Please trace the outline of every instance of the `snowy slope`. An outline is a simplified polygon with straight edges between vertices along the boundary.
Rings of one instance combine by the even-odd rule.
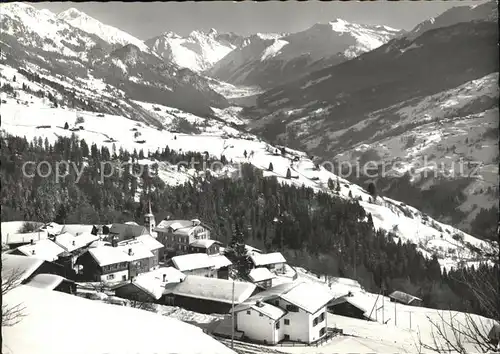
[[[197,72],[206,70],[233,50],[240,44],[243,38],[233,34],[224,34],[220,35],[215,29],[211,29],[209,32],[205,33],[201,31],[193,31],[188,36],[183,37],[171,32],[167,32],[157,37],[152,38],[146,41],[148,46],[166,60],[175,63],[181,67],[185,67]]]
[[[24,285],[9,292],[3,299],[4,304],[16,305],[22,302],[26,316],[17,325],[2,328],[2,353],[9,354],[21,353],[44,354],[59,354],[134,353],[155,354],[166,353],[209,353],[218,354],[234,352],[207,335],[200,329],[175,319],[132,308],[100,303],[64,293],[35,288]],[[49,319],[53,323],[68,323],[68,313],[77,324],[60,326],[56,329],[46,324]]]
[[[2,93],[3,104],[0,108],[2,119],[2,128],[8,133],[19,136],[25,136],[29,141],[39,136],[53,142],[60,136],[69,136],[74,133],[81,139],[85,139],[88,144],[95,143],[99,146],[122,148],[130,151],[143,149],[145,153],[162,149],[167,145],[174,151],[196,151],[202,153],[206,152],[217,159],[223,154],[235,164],[231,167],[227,167],[214,175],[238,177],[238,163],[247,162],[264,171],[264,175],[277,177],[280,182],[309,187],[317,191],[328,191],[328,182],[330,178],[337,182],[337,176],[325,167],[316,170],[314,164],[305,153],[289,150],[285,155],[275,154],[276,148],[250,135],[245,136],[235,135],[228,129],[215,130],[196,135],[173,133],[130,120],[121,116],[107,115],[100,117],[90,112],[77,112],[84,120],[82,130],[72,131],[63,129],[64,123],[69,122],[72,128],[77,113],[71,110],[47,107],[41,102],[26,105],[22,104]],[[408,240],[418,245],[419,249],[427,255],[437,254],[442,265],[448,267],[464,263],[486,260],[485,253],[498,252],[496,247],[424,215],[413,208],[388,198],[378,198],[375,204],[369,203],[370,195],[362,188],[342,178],[338,178],[341,187],[339,194],[342,198],[353,198],[360,199],[360,203],[372,216],[375,227],[389,231],[404,241]],[[197,175],[193,169],[183,167],[179,170],[174,166],[165,165],[160,166],[160,176],[167,184],[181,184]],[[289,167],[293,178],[285,178]],[[272,172],[266,170],[271,162],[274,168]],[[249,155],[247,159],[243,156],[245,149]],[[198,119],[187,115],[185,119]]]
[[[255,35],[246,39],[247,44],[240,48],[236,49],[221,60],[211,69],[207,73],[212,76],[236,84],[256,85],[266,87],[270,85],[297,77],[297,73],[301,74],[356,57],[365,52],[375,49],[398,35],[401,31],[385,26],[375,26],[350,23],[339,18],[326,24],[317,24],[302,32],[284,35],[269,36]]]
[[[144,51],[148,51],[148,48],[145,43],[129,34],[111,26],[106,25],[82,12],[74,8],[72,8],[58,14],[57,18],[65,21],[74,27],[78,28],[88,33],[94,34],[110,44],[115,45],[124,46],[128,44],[133,44]]]

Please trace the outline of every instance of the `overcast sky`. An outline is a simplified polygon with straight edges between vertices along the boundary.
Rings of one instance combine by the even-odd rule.
[[[429,18],[434,17],[454,6],[463,6],[486,2],[480,0],[472,1],[460,0],[442,1],[404,1],[392,2],[380,0],[367,2],[341,1],[327,2],[311,1],[301,2],[293,1],[281,2],[275,1],[258,3],[249,1],[239,2],[222,1],[190,2],[105,2],[45,2],[31,4],[40,10],[45,8],[57,13],[73,7],[88,14],[104,23],[121,29],[143,40],[153,37],[167,31],[175,32],[181,35],[186,35],[194,30],[208,31],[211,27],[220,32],[233,32],[244,35],[260,32],[296,32],[306,29],[319,22],[327,22],[340,18],[350,22],[368,24],[377,24],[409,30],[419,23]]]

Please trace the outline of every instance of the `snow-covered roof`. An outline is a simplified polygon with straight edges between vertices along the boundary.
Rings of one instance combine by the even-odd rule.
[[[115,247],[119,250],[128,255],[130,261],[134,261],[154,257],[153,253],[143,244],[141,243],[131,243],[133,244],[128,244]]]
[[[34,257],[29,257],[17,255],[7,254],[2,254],[2,269],[1,267],[2,280],[6,282],[6,279],[14,277],[20,282],[21,282],[30,277],[46,260]]]
[[[401,302],[405,304],[409,304],[415,300],[420,301],[422,301],[423,300],[415,296],[405,293],[401,291],[393,291],[389,296],[389,298],[391,298],[397,301]]]
[[[279,296],[284,300],[305,310],[310,313],[315,313],[328,303],[328,302],[334,298],[333,294],[329,292],[327,288],[318,284],[301,282],[290,290]]]
[[[250,258],[255,265],[256,266],[270,265],[271,264],[286,263],[286,260],[280,252],[276,252],[272,253],[263,254],[259,253],[251,253]]]
[[[216,269],[218,269],[232,265],[232,263],[228,258],[223,255],[218,254],[216,255],[210,255],[209,258],[212,263],[213,267]]]
[[[262,253],[262,251],[249,245],[245,245],[245,249],[247,252],[248,253],[256,252],[257,253]]]
[[[8,348],[11,353],[60,354],[73,353],[166,353],[189,354],[197,353],[212,354],[234,354],[236,353],[206,334],[199,328],[174,318],[126,306],[118,306],[90,300],[60,292],[48,291],[27,286],[20,286],[9,292],[2,300],[6,303],[17,304],[21,303],[26,314],[16,326],[2,327],[3,348]],[[57,327],[57,342],[50,339],[54,337],[54,328],[47,325],[47,319],[56,323],[67,323],[69,314],[78,320],[79,325],[83,328],[92,328],[93,334],[82,341],[82,332],[69,325],[65,325]],[[130,333],[132,323],[141,323],[133,328],[133,334]]]
[[[79,236],[80,234],[84,234],[86,233],[91,234],[92,230],[94,229],[95,225],[77,224],[66,224],[62,226],[61,233],[69,233],[75,236]]]
[[[234,313],[249,310],[247,309],[252,309],[258,312],[263,314],[265,316],[270,318],[275,321],[279,319],[284,316],[288,312],[278,307],[264,302],[260,302],[255,304],[249,305],[243,303],[235,307]]]
[[[197,269],[205,268],[209,268],[213,267],[213,262],[206,253],[196,253],[194,254],[189,254],[178,256],[172,257],[172,261],[175,267],[182,272]]]
[[[50,240],[45,239],[43,240],[37,241],[33,244],[29,244],[23,245],[17,248],[17,250],[27,256],[31,256],[43,259],[48,261],[52,261],[57,260],[59,255],[65,252],[65,250]]]
[[[232,293],[233,281],[231,280],[212,278],[192,275],[186,277],[184,281],[176,285],[172,292],[173,294],[201,299],[226,303],[232,303]],[[246,282],[234,281],[234,303],[237,304],[241,303],[249,298],[256,289],[256,285]]]
[[[21,233],[9,233],[5,234],[5,237],[2,233],[2,244],[14,244],[27,243],[31,241],[31,240],[36,241],[46,239],[48,238],[48,233],[44,230],[39,232]]]
[[[106,241],[98,240],[97,240],[93,242],[89,245],[89,248],[94,248],[107,246],[111,246],[111,243]]]
[[[137,223],[133,221],[128,221],[130,222],[125,222],[126,225],[130,225],[139,226],[139,224],[137,224]]]
[[[34,226],[35,227],[39,227],[44,224],[40,222],[24,221],[2,221],[4,222],[1,222],[0,234],[1,232],[2,243],[7,243],[6,240],[7,235],[18,234],[19,234],[19,232],[24,226],[27,223]]]
[[[118,263],[131,261],[131,257],[127,253],[122,251],[120,248],[116,247],[104,246],[105,247],[90,248],[88,252],[95,260],[100,266],[105,266]]]
[[[136,240],[143,243],[151,251],[159,249],[164,247],[163,244],[156,239],[150,235],[142,235],[138,237],[136,237]]]
[[[50,274],[39,274],[34,277],[33,278],[27,285],[34,287],[45,289],[52,290],[54,289],[64,281],[67,280],[63,277],[58,275]]]
[[[67,252],[71,252],[77,249],[79,249],[87,246],[93,242],[99,239],[99,237],[95,235],[88,233],[82,233],[77,236],[68,232],[66,232],[59,235],[55,236],[55,243],[64,248]]]
[[[185,235],[189,235],[194,228],[201,226],[205,228],[205,225],[201,225],[199,219],[195,219],[191,220],[163,220],[158,224],[154,230],[155,231],[163,232],[167,232],[169,228],[172,229],[173,233]]]
[[[252,269],[249,273],[249,277],[252,282],[258,282],[267,280],[275,278],[275,275],[268,270],[268,269],[264,267],[259,267],[261,268],[256,268]]]
[[[210,247],[215,243],[221,244],[220,243],[220,242],[215,240],[207,239],[200,239],[198,240],[193,241],[195,242],[190,243],[190,246],[208,249]]]

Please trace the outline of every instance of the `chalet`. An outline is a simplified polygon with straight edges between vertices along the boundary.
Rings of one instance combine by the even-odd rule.
[[[270,344],[276,344],[282,341],[293,341],[307,343],[317,342],[327,334],[327,314],[326,305],[332,300],[333,296],[325,287],[316,284],[301,282],[294,282],[279,285],[257,294],[235,308],[235,330],[244,333],[244,337],[259,342]]]
[[[365,320],[373,320],[373,314],[371,314],[371,306],[365,302],[355,296],[348,295],[344,295],[337,298],[332,301],[328,304],[328,311],[334,314],[342,316]]]
[[[149,269],[155,269],[159,267],[160,257],[160,252],[163,247],[163,245],[150,235],[140,235],[142,236],[135,237],[131,239],[125,240],[118,243],[118,246],[124,246],[138,244],[142,245],[150,251],[154,255],[150,259]]]
[[[129,257],[129,278],[132,278],[142,273],[148,272],[158,267],[157,258],[144,244],[140,243],[130,243],[122,246],[118,246],[115,248],[119,249]]]
[[[51,274],[65,276],[65,269],[61,266],[51,262],[46,261],[46,260],[34,257],[30,257],[8,254],[2,254],[2,281],[4,282],[11,278],[15,278],[16,281],[22,284],[25,284],[32,280],[37,274]]]
[[[158,235],[157,239],[165,246],[162,256],[163,259],[169,258],[176,255],[189,253],[189,245],[197,240],[210,239],[210,230],[197,219],[191,220],[163,220],[153,229]]]
[[[233,301],[235,305],[242,303],[255,293],[256,289],[255,285],[247,282],[234,281],[223,279],[209,278],[200,276],[188,275],[184,280],[169,290],[164,297],[164,304],[178,306],[193,311],[207,314],[216,313],[228,313],[232,307]],[[233,296],[233,283],[234,285],[234,299]]]
[[[420,306],[422,303],[422,299],[419,298],[409,294],[399,291],[393,291],[389,296],[391,302],[395,302],[400,303],[405,305]]]
[[[260,288],[265,289],[272,287],[272,280],[277,277],[266,268],[264,267],[258,267],[260,268],[255,268],[250,271],[248,277],[250,281]]]
[[[115,292],[116,296],[127,299],[144,302],[149,302],[153,303],[158,301],[162,296],[166,286],[170,284],[176,284],[185,279],[185,275],[173,267],[167,267],[165,268],[160,268],[150,272],[141,274],[128,282],[121,283],[112,288]]]
[[[48,239],[43,239],[36,242],[32,241],[28,244],[18,247],[10,253],[16,255],[21,255],[40,258],[50,262],[57,260],[59,256],[65,252],[63,248],[59,246],[55,243]]]
[[[187,275],[195,275],[209,277],[214,277],[215,273],[214,268],[214,261],[211,257],[206,254],[202,253],[196,253],[194,254],[187,254],[173,257],[172,262],[175,268]]]
[[[76,264],[81,266],[80,276],[83,281],[102,282],[125,281],[129,279],[129,263],[132,259],[128,254],[118,247],[105,246],[103,247],[91,248],[79,257],[78,258]]]
[[[207,239],[199,239],[189,244],[189,253],[205,253],[208,255],[215,255],[220,253],[220,248],[221,244],[219,241]]]
[[[213,255],[209,256],[209,259],[213,266],[213,270],[217,273],[217,278],[224,279],[228,279],[229,277],[229,273],[232,267],[232,262],[226,257],[224,255],[216,254],[217,255]]]
[[[52,274],[39,274],[34,276],[32,280],[26,284],[38,288],[56,291],[63,292],[70,294],[76,294],[76,284],[72,281],[65,278],[61,276]]]
[[[138,237],[142,235],[147,235],[148,233],[146,227],[135,224],[136,225],[130,224],[121,224],[115,223],[110,227],[107,241],[114,241],[118,242],[134,238],[134,237]]]
[[[279,272],[284,272],[285,268],[286,260],[280,252],[278,252],[263,254],[254,252],[250,255],[250,259],[255,267],[265,267],[272,271]]]
[[[59,246],[63,248],[65,252],[74,253],[81,249],[88,247],[91,243],[99,239],[99,237],[90,233],[79,233],[77,236],[68,232],[65,232],[59,235],[53,237],[53,242]]]

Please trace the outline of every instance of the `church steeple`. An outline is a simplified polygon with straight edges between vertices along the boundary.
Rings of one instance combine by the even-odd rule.
[[[156,234],[157,233],[153,231],[156,226],[155,218],[152,212],[151,206],[151,202],[149,200],[148,203],[148,212],[144,217],[144,225],[149,232],[150,235],[155,236]]]

